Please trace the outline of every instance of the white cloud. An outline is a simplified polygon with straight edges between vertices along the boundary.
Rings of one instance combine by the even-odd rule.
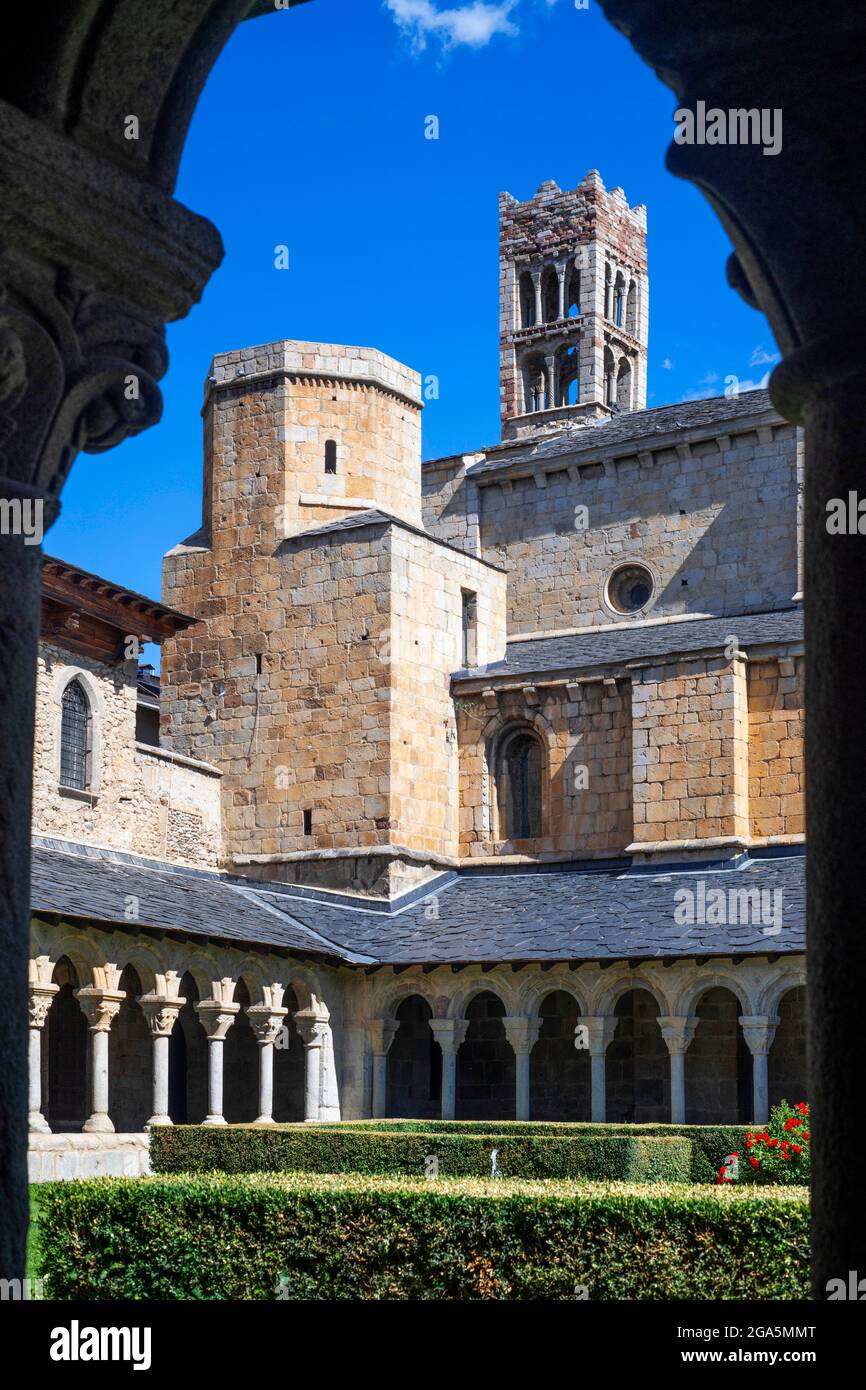
[[[519,0],[501,0],[497,3],[490,3],[486,0],[474,0],[470,3],[439,9],[433,0],[383,0],[399,26],[408,36],[414,49],[419,52],[424,49],[430,36],[438,38],[446,49],[462,44],[474,48],[482,48],[497,34],[512,36],[518,33],[517,27],[509,17]]]
[[[764,349],[763,345],[759,345],[753,349],[749,362],[749,367],[766,366],[773,365],[780,361],[780,354],[777,352],[773,353],[769,353]]]
[[[672,370],[674,367],[674,363],[670,358],[666,357],[661,363],[662,369],[667,370]]]
[[[711,371],[703,378],[699,380],[698,385],[704,387],[713,386],[719,379],[719,374]]]

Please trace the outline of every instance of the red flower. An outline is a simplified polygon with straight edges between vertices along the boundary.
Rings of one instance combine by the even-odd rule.
[[[802,1148],[798,1145],[794,1145],[793,1148],[793,1152],[799,1154],[802,1152]]]
[[[753,1156],[751,1156],[749,1161],[753,1167],[760,1167],[760,1163],[758,1159]]]

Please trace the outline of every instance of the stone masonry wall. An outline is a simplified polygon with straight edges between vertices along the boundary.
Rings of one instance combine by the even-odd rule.
[[[635,847],[663,842],[748,838],[748,728],[745,662],[721,656],[645,668],[632,684]]]
[[[804,722],[804,658],[758,661],[748,665],[749,765],[749,804],[752,837],[756,838],[801,836],[805,833]]]
[[[33,824],[35,833],[118,848],[147,856],[201,866],[217,865],[220,841],[219,775],[215,769],[172,763],[170,753],[135,743],[136,662],[111,666],[43,642],[38,660],[34,760]],[[74,676],[80,680],[90,700],[92,736],[92,785],[89,793],[70,791],[59,786],[61,707],[62,692]]]
[[[411,848],[452,856],[459,854],[459,775],[455,709],[450,690],[450,676],[462,663],[462,593],[476,595],[476,660],[482,665],[504,656],[505,610],[505,576],[478,560],[394,526],[391,533],[392,583],[391,643],[391,747],[392,773],[390,813],[395,840]]]
[[[498,692],[495,698],[468,697],[456,700],[461,767],[460,792],[460,837],[462,852],[475,858],[506,854],[559,854],[565,857],[603,857],[622,854],[632,839],[631,742],[631,705],[628,681],[590,682]],[[499,827],[492,768],[498,740],[515,724],[529,724],[540,736],[545,753],[543,835],[530,841],[503,839]]]
[[[647,452],[604,463],[603,427],[598,428],[600,459],[570,463],[568,456],[546,465],[544,473],[478,486],[481,556],[508,570],[508,635],[627,622],[606,600],[606,584],[615,566],[632,561],[646,565],[653,575],[656,595],[646,612],[654,617],[693,613],[735,613],[750,609],[788,607],[797,589],[796,522],[796,438],[792,425],[767,425],[745,433]],[[454,497],[449,498],[444,522],[450,532],[456,530]],[[432,514],[439,497],[431,494],[426,525],[438,533],[439,522]]]

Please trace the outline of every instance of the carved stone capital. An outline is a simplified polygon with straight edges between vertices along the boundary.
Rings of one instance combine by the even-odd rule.
[[[185,998],[154,995],[141,996],[138,1001],[146,1018],[152,1037],[170,1036],[181,1009],[186,1002]]]
[[[194,1007],[209,1040],[214,1041],[223,1041],[227,1033],[240,1009],[240,1005],[233,1002],[224,1002],[212,999],[196,1002]]]
[[[87,1018],[90,1032],[108,1032],[114,1019],[117,1015],[126,996],[124,991],[105,990],[89,986],[75,991],[75,996]]]
[[[387,1054],[399,1027],[399,1021],[392,1019],[372,1019],[367,1024],[371,1051],[374,1056],[382,1056]]]
[[[449,1019],[430,1019],[430,1026],[435,1038],[441,1049],[443,1056],[456,1056],[465,1038],[469,1020],[448,1018]]]
[[[275,1043],[280,1033],[284,1020],[288,1014],[288,1008],[275,1008],[264,1004],[260,1004],[249,1007],[246,1012],[258,1043],[262,1045]]]
[[[505,1016],[502,1020],[507,1039],[516,1055],[529,1055],[538,1039],[541,1025],[541,1021],[539,1017]]]
[[[53,997],[59,991],[59,986],[52,983],[30,984],[28,1004],[29,1024],[30,1028],[37,1028],[41,1029],[44,1025]]]
[[[306,1048],[311,1049],[321,1047],[330,1029],[330,1025],[328,1019],[310,1010],[301,1010],[293,1015],[300,1036]]]
[[[778,1015],[771,1016],[740,1016],[738,1021],[743,1031],[744,1038],[752,1056],[767,1055],[774,1040],[776,1029],[780,1021]]]
[[[671,1055],[685,1053],[693,1040],[698,1021],[697,1017],[691,1016],[659,1016],[658,1021],[663,1038]]]
[[[597,1055],[605,1053],[616,1032],[617,1020],[615,1016],[609,1015],[607,1016],[581,1016],[579,1022],[587,1031],[588,1049],[591,1055]]]

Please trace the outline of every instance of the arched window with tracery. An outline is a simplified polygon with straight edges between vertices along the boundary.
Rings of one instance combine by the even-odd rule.
[[[530,839],[542,835],[542,790],[543,750],[540,740],[534,732],[522,726],[504,735],[500,743],[496,763],[496,785],[500,839]]]
[[[89,700],[79,679],[72,679],[64,690],[61,703],[60,768],[60,781],[63,786],[79,790],[87,790],[91,783],[92,719]]]

